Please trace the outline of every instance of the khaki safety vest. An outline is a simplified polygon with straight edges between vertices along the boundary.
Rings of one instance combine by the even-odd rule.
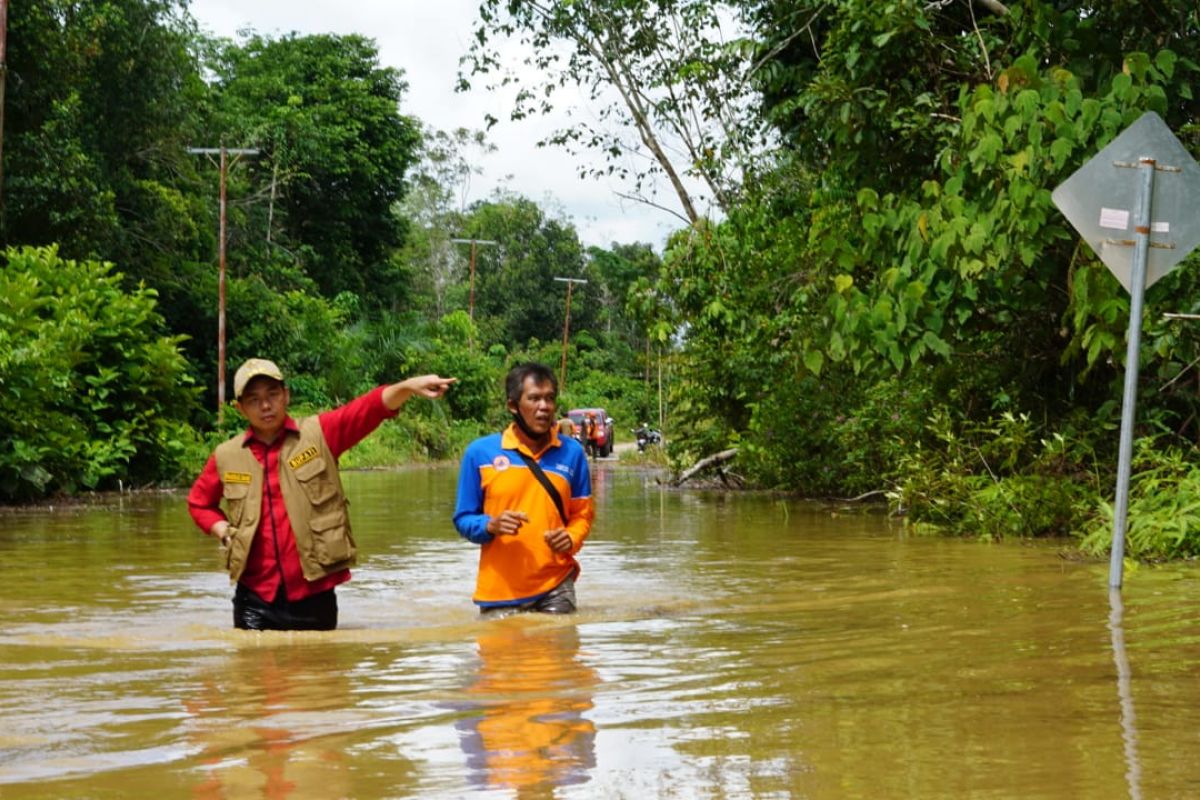
[[[305,579],[312,581],[356,564],[356,546],[351,534],[346,500],[335,459],[327,444],[317,416],[299,420],[299,435],[285,430],[279,457],[279,480],[285,508],[294,533]],[[237,581],[243,572],[251,545],[259,527],[263,500],[264,470],[241,434],[217,447],[215,451],[216,466],[222,483],[230,536],[226,565],[232,580]]]

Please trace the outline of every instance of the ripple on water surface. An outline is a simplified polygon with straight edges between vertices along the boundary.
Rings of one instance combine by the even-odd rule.
[[[339,595],[342,627],[332,633],[245,633],[230,630],[230,587],[217,570],[212,545],[191,528],[180,496],[160,495],[61,514],[21,513],[0,528],[0,554],[41,565],[37,579],[0,583],[0,719],[0,793],[4,798],[89,796],[486,797],[1044,797],[1189,796],[1200,782],[1194,754],[1200,734],[1199,625],[1200,575],[1192,566],[1139,570],[1128,578],[1119,624],[1113,625],[1103,566],[1065,562],[1052,545],[1018,546],[907,537],[902,527],[879,516],[837,516],[823,507],[762,497],[663,492],[643,475],[604,468],[597,475],[598,524],[582,556],[581,613],[569,618],[522,617],[482,622],[469,602],[478,553],[450,530],[454,470],[352,474],[348,481],[363,560]]]

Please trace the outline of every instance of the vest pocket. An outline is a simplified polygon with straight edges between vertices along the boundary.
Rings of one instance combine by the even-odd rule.
[[[226,505],[226,514],[232,526],[237,526],[242,521],[245,503],[250,491],[251,485],[247,483],[223,483],[223,495]]]
[[[310,522],[313,556],[317,562],[323,566],[328,566],[348,560],[356,554],[355,545],[350,533],[347,517],[343,508],[339,510],[322,515],[313,517]]]
[[[231,526],[227,532],[230,537],[228,547],[221,547],[221,557],[225,568],[233,580],[238,580],[244,568],[248,553],[251,536],[247,535],[242,535],[242,531]]]
[[[315,508],[332,499],[336,494],[336,487],[327,472],[324,458],[318,457],[295,469],[295,475],[309,501]]]

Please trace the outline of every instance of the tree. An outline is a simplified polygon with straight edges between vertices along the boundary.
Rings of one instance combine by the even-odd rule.
[[[404,241],[406,226],[393,210],[407,189],[406,172],[416,163],[420,138],[417,123],[399,112],[406,86],[399,71],[379,66],[376,44],[363,36],[290,35],[274,40],[255,34],[241,43],[219,42],[211,66],[216,75],[214,134],[232,145],[260,147],[264,153],[245,170],[259,188],[250,238],[294,255],[327,298],[346,290],[362,296],[370,308],[394,308],[407,290],[405,276],[393,256]]]
[[[131,281],[143,279],[156,283],[170,275],[178,261],[198,258],[212,243],[194,224],[200,206],[186,191],[197,187],[194,169],[183,149],[204,107],[204,86],[192,48],[195,32],[180,0],[102,0],[85,3],[68,0],[33,0],[10,9],[5,126],[6,242],[38,244],[61,242],[64,256],[99,257],[120,262]]]
[[[400,212],[413,226],[401,257],[411,270],[415,290],[430,300],[421,306],[432,311],[431,320],[438,320],[451,310],[448,294],[461,285],[467,270],[467,246],[450,240],[460,237],[472,177],[481,173],[480,158],[495,151],[482,132],[460,128],[452,132],[422,130],[421,161],[413,174],[412,187],[401,204]]]
[[[583,251],[574,228],[569,223],[550,218],[532,201],[517,197],[503,197],[474,206],[462,236],[496,240],[499,246],[481,249],[477,257],[476,318],[485,342],[503,344],[511,350],[534,339],[554,341],[561,336],[565,312],[565,291],[554,277],[577,277],[583,273]],[[571,330],[589,328],[596,318],[596,300],[584,285],[572,294]]]
[[[597,298],[598,312],[597,322],[606,338],[608,349],[629,351],[614,354],[616,362],[624,361],[627,370],[633,362],[632,354],[644,355],[643,368],[648,381],[649,357],[651,338],[639,315],[631,312],[630,299],[659,275],[662,261],[648,244],[621,244],[613,243],[609,249],[594,247],[588,250],[588,277],[596,283],[589,294]]]
[[[1191,87],[1199,61],[1200,14],[1187,2],[1156,4],[1150,18],[1135,21],[1135,4],[1116,3],[1088,9],[1062,3],[1007,4],[1004,14],[976,2],[754,2],[745,5],[762,66],[755,74],[765,110],[788,145],[771,168],[759,171],[727,218],[709,233],[673,240],[659,287],[684,317],[688,372],[672,408],[704,451],[738,440],[761,479],[829,494],[900,470],[904,452],[933,452],[960,431],[1006,431],[993,414],[1040,421],[1042,436],[1088,420],[1079,433],[1100,438],[1113,412],[1128,299],[1050,204],[1049,191],[1146,109],[1156,110],[1193,146],[1197,108]],[[1200,343],[1179,328],[1148,321],[1143,362],[1165,389],[1141,406],[1160,426],[1195,431],[1195,393],[1177,391]],[[1194,297],[1194,278],[1184,269],[1148,297],[1149,320],[1155,304]],[[1053,461],[1060,475],[1093,470],[1064,457]],[[945,424],[924,424],[940,406]],[[927,395],[904,389],[916,383],[933,388]],[[799,461],[787,453],[796,446],[808,455]],[[986,471],[971,480],[990,486]]]
[[[793,150],[810,166],[820,165],[827,190],[853,192],[866,185],[881,193],[901,189],[922,177],[960,125],[959,90],[995,81],[1022,55],[1033,54],[1048,65],[1065,69],[1078,78],[1085,90],[1105,85],[1122,67],[1122,55],[1133,50],[1152,52],[1168,47],[1185,53],[1200,24],[1194,4],[1178,0],[1150,5],[1124,0],[1108,3],[1033,2],[1007,5],[977,0],[910,0],[882,5],[864,0],[751,0],[742,4],[746,21],[753,29],[761,67],[752,74],[755,86],[762,92],[762,110]],[[1191,91],[1181,86],[1180,102],[1186,105]]]
[[[475,40],[467,59],[471,71],[459,79],[464,89],[475,74],[501,74],[491,89],[520,81],[501,61],[498,37],[516,38],[528,54],[523,61],[538,77],[538,85],[520,86],[510,117],[515,120],[551,110],[554,92],[566,86],[578,86],[595,105],[596,124],[588,123],[588,115],[573,115],[571,124],[540,143],[562,145],[577,153],[587,149],[603,155],[607,163],[598,167],[581,160],[580,175],[616,175],[632,182],[632,198],[657,206],[649,192],[651,180],[659,175],[668,181],[680,207],[675,213],[692,225],[705,214],[692,182],[699,182],[717,208],[727,211],[735,201],[741,176],[762,148],[764,131],[759,118],[748,113],[750,65],[737,41],[727,42],[724,31],[731,23],[726,4],[700,0],[584,0],[577,2],[508,2],[485,0],[481,5]]]

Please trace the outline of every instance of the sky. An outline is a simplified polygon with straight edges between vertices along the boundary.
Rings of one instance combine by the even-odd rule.
[[[473,179],[466,202],[488,199],[497,188],[504,188],[534,200],[553,216],[562,216],[574,224],[584,245],[607,247],[614,243],[645,242],[660,253],[668,235],[682,225],[678,218],[655,208],[619,198],[615,192],[623,188],[614,182],[579,177],[576,160],[560,148],[536,148],[536,141],[570,118],[565,108],[557,118],[509,121],[505,99],[480,87],[465,93],[455,93],[459,59],[468,49],[478,6],[475,0],[256,0],[190,0],[190,12],[204,30],[233,39],[246,27],[265,35],[333,33],[366,35],[376,40],[381,65],[401,69],[409,86],[399,110],[433,128],[449,131],[459,127],[483,130],[487,113],[502,121],[487,133],[497,152],[483,157],[482,174]]]

